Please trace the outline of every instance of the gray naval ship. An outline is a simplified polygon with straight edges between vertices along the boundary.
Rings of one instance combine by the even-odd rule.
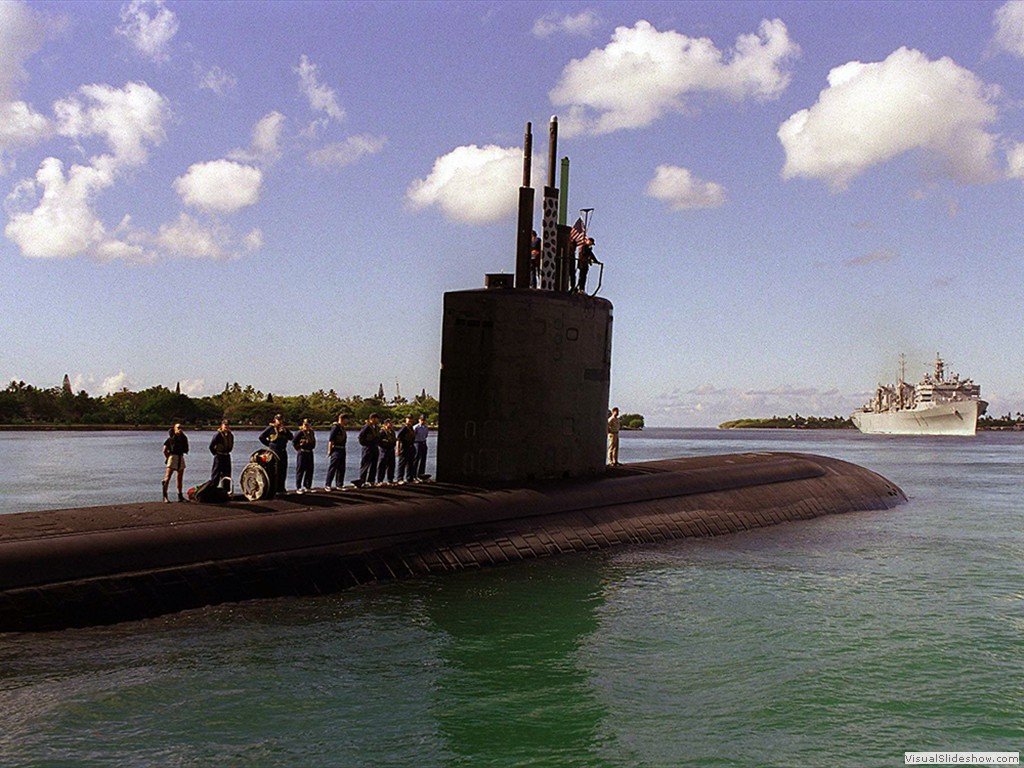
[[[980,386],[969,379],[961,379],[958,373],[947,375],[944,361],[937,353],[933,373],[926,373],[922,381],[913,386],[905,381],[905,356],[901,355],[900,379],[894,385],[879,385],[872,400],[850,416],[859,431],[868,434],[975,436],[978,417],[986,412],[988,403],[980,398]]]

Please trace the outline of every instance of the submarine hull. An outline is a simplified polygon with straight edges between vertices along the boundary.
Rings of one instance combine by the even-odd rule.
[[[0,516],[0,631],[39,631],[121,622],[214,604],[266,597],[330,593],[360,584],[502,564],[551,555],[683,538],[713,536],[841,512],[890,508],[907,500],[900,488],[868,469],[835,459],[804,454],[758,453],[655,461],[621,466],[598,477],[515,488],[489,488],[433,483],[278,498],[270,502],[234,502],[223,505],[143,503]]]

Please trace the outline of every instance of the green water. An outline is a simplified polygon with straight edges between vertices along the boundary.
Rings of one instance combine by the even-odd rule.
[[[42,766],[902,766],[906,750],[1019,751],[1024,744],[1024,435],[983,435],[973,441],[872,439],[849,433],[724,433],[700,430],[653,430],[626,437],[622,452],[631,459],[750,450],[797,450],[838,456],[872,467],[901,485],[912,501],[891,511],[847,514],[720,538],[549,559],[515,566],[357,589],[336,595],[221,606],[133,624],[38,635],[0,635],[0,764]]]

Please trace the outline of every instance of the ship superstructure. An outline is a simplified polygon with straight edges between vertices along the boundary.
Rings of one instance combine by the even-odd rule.
[[[969,379],[961,379],[959,374],[947,374],[945,363],[937,353],[933,373],[926,373],[922,381],[914,386],[905,380],[905,357],[901,355],[901,369],[898,381],[892,385],[879,385],[873,398],[863,408],[851,414],[851,419],[861,432],[869,434],[944,435],[975,435],[978,417],[986,412],[987,404],[980,396],[980,386]]]

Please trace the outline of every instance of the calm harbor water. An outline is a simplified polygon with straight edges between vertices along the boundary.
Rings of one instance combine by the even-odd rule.
[[[1021,751],[1024,737],[1024,433],[985,433],[973,439],[868,437],[849,432],[784,432],[651,429],[622,435],[625,461],[747,451],[798,451],[835,456],[868,466],[902,486],[911,502],[894,510],[841,515],[725,537],[562,557],[483,571],[360,588],[332,596],[226,605],[130,624],[55,633],[0,635],[0,766],[901,766],[906,750]],[[151,433],[0,433],[0,513],[159,497],[161,434]],[[193,485],[208,474],[207,436],[195,434],[186,482]],[[235,452],[236,476],[256,436],[241,432]],[[350,480],[356,460],[350,445]],[[319,456],[316,479],[326,470]]]

